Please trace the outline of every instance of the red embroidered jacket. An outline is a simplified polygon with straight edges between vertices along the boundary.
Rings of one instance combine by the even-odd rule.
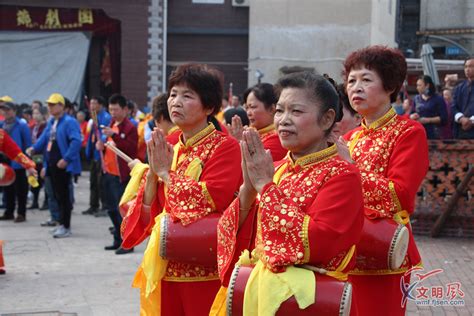
[[[361,173],[364,197],[365,215],[371,219],[388,217],[393,219],[394,214],[405,209],[409,214],[413,213],[416,194],[419,187],[427,172],[429,164],[427,139],[423,126],[417,122],[398,116],[394,110],[390,109],[385,115],[368,127],[364,124],[345,135],[346,140],[350,140],[351,155]],[[410,230],[410,240],[407,256],[401,270],[405,270],[412,265],[420,264],[421,258]]]
[[[337,156],[337,148],[333,145],[325,150],[311,154],[294,161],[288,156],[277,166],[274,181],[265,186],[259,201],[251,209],[242,227],[238,229],[239,217],[239,201],[237,197],[219,221],[218,232],[218,253],[219,273],[224,286],[228,284],[231,272],[243,249],[251,249],[256,245],[260,257],[269,269],[275,272],[283,271],[286,266],[305,263],[329,270],[335,270],[344,258],[351,246],[358,242],[363,223],[363,204],[360,177],[357,169]]]
[[[132,209],[125,229],[128,233],[124,235],[123,245],[128,248],[138,244],[148,237],[154,224],[154,218],[162,212],[164,207],[173,221],[179,221],[184,225],[192,223],[214,212],[223,212],[232,201],[242,181],[240,148],[235,139],[218,131],[211,124],[184,144],[180,136],[177,165],[175,171],[170,171],[168,191],[165,196],[163,183],[159,183],[157,194],[151,205],[151,214],[149,223],[143,223],[136,214],[140,214],[143,204],[144,181],[139,190],[136,203],[131,204]],[[217,265],[210,267],[169,261],[167,271],[164,280],[171,281],[196,281],[217,279]],[[192,179],[184,174],[189,165],[198,158],[201,162],[202,170],[199,181]]]

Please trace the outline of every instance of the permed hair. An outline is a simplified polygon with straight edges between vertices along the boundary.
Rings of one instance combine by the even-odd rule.
[[[404,55],[397,49],[379,45],[374,45],[354,51],[348,55],[343,64],[343,70],[342,74],[345,84],[347,84],[347,79],[351,70],[355,69],[359,69],[363,67],[375,71],[381,79],[385,92],[393,91],[390,95],[390,101],[395,102],[398,92],[399,92],[407,73],[407,65]]]
[[[168,88],[168,96],[172,88],[177,85],[185,85],[196,92],[199,96],[204,108],[207,109],[212,109],[211,117],[219,112],[222,103],[223,89],[223,74],[219,70],[204,64],[184,64],[177,67],[172,73],[169,79]]]

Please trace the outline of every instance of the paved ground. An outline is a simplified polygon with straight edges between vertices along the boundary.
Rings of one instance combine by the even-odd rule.
[[[35,312],[51,312],[38,315],[58,315],[57,310],[66,315],[75,315],[86,316],[90,315],[103,316],[115,315],[124,316],[139,314],[139,298],[138,291],[130,286],[136,268],[140,262],[145,246],[141,245],[134,253],[120,256],[104,251],[103,247],[111,243],[113,237],[107,232],[111,221],[107,218],[97,218],[79,214],[87,207],[89,195],[87,177],[81,177],[76,192],[76,203],[72,218],[72,226],[73,236],[65,239],[53,239],[46,228],[40,227],[39,223],[48,218],[48,212],[35,210],[28,213],[27,222],[18,224],[11,222],[0,222],[0,239],[5,240],[5,255],[7,274],[0,277],[0,315],[23,315]],[[417,238],[425,263],[426,271],[439,268],[445,271],[425,280],[421,285],[428,288],[447,285],[452,282],[461,282],[461,289],[464,293],[465,307],[421,307],[409,302],[407,315],[474,315],[474,240]]]

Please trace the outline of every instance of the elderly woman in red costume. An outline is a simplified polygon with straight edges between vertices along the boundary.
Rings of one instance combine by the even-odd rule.
[[[174,146],[168,144],[162,131],[155,129],[147,146],[150,170],[146,172],[137,196],[130,207],[128,218],[122,230],[128,232],[123,235],[125,247],[131,247],[139,243],[151,233],[150,239],[141,264],[135,277],[134,286],[141,288],[141,315],[208,315],[211,305],[220,285],[217,269],[217,262],[209,266],[164,259],[159,255],[160,239],[160,218],[167,214],[172,222],[185,226],[200,222],[211,214],[223,212],[232,201],[242,181],[240,151],[239,146],[235,139],[217,130],[208,120],[220,109],[222,94],[222,74],[216,70],[205,65],[187,64],[178,67],[169,78],[168,107],[171,119],[179,128],[181,132],[178,143]],[[184,247],[192,247],[200,242],[200,236],[190,236]]]
[[[410,234],[407,254],[400,268],[396,270],[362,270],[357,268],[351,272],[350,280],[354,287],[354,300],[360,315],[404,315],[406,306],[402,302],[401,278],[408,269],[421,263],[421,259],[413,238],[408,221],[409,215],[413,212],[416,193],[427,171],[429,163],[426,135],[423,127],[417,122],[398,116],[391,106],[401,87],[406,75],[407,66],[404,56],[397,50],[381,46],[371,46],[351,53],[344,62],[344,77],[348,96],[352,106],[363,118],[361,126],[345,135],[345,140],[340,139],[338,146],[342,157],[356,165],[361,173],[364,197],[365,215],[368,220],[380,226],[383,219],[392,219],[401,224],[406,224]],[[408,276],[404,282],[408,282]]]
[[[280,92],[274,120],[275,126],[283,147],[290,151],[288,155],[273,168],[271,155],[265,148],[257,132],[252,129],[244,130],[242,142],[244,182],[238,196],[220,219],[218,229],[218,256],[219,270],[223,285],[214,303],[212,313],[222,314],[228,283],[234,265],[238,260],[238,265],[251,263],[255,265],[245,289],[244,315],[254,314],[265,315],[275,314],[286,300],[294,296],[298,302],[299,309],[303,309],[318,302],[313,271],[308,266],[316,267],[337,280],[347,279],[347,271],[353,263],[354,244],[358,241],[363,222],[363,206],[361,182],[357,168],[338,156],[336,146],[328,142],[332,128],[341,115],[337,91],[324,77],[310,72],[289,74],[278,81],[277,87]],[[240,253],[244,249],[254,250],[250,259],[248,252]],[[308,265],[302,269],[299,265]]]
[[[246,90],[244,96],[245,108],[251,127],[257,130],[265,149],[269,150],[272,156],[273,161],[278,161],[284,158],[287,153],[287,149],[283,148],[273,123],[277,98],[272,85],[268,83],[260,83]],[[242,122],[239,116],[235,115],[232,119],[232,124],[227,126],[229,131],[238,141],[242,140],[242,135],[243,129]]]

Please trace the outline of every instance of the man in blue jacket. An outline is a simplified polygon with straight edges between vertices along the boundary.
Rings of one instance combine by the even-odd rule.
[[[48,122],[47,126],[41,136],[37,141],[34,146],[29,149],[27,153],[37,152],[41,153],[46,147],[46,172],[50,177],[55,197],[58,202],[60,214],[59,227],[54,231],[53,238],[62,238],[71,236],[70,222],[71,218],[72,204],[70,197],[70,184],[72,175],[81,173],[80,151],[81,147],[81,136],[79,124],[76,119],[65,113],[65,101],[63,96],[58,93],[54,93],[46,100],[52,118]]]
[[[467,79],[460,83],[454,90],[452,104],[452,110],[454,117],[454,122],[453,127],[454,137],[460,139],[474,139],[474,88],[473,90],[474,82],[474,57],[470,57],[465,60],[464,71]]]
[[[16,199],[18,203],[17,216],[14,221],[15,223],[24,222],[26,219],[26,206],[28,190],[28,185],[26,172],[24,168],[13,160],[10,164],[15,171],[16,178],[15,182],[8,186],[4,189],[6,208],[4,215],[0,217],[0,220],[14,219],[15,201]],[[31,134],[28,125],[17,117],[16,114],[15,104],[11,102],[5,102],[0,105],[0,113],[4,116],[5,120],[0,123],[0,127],[5,130],[23,152],[31,145]]]

